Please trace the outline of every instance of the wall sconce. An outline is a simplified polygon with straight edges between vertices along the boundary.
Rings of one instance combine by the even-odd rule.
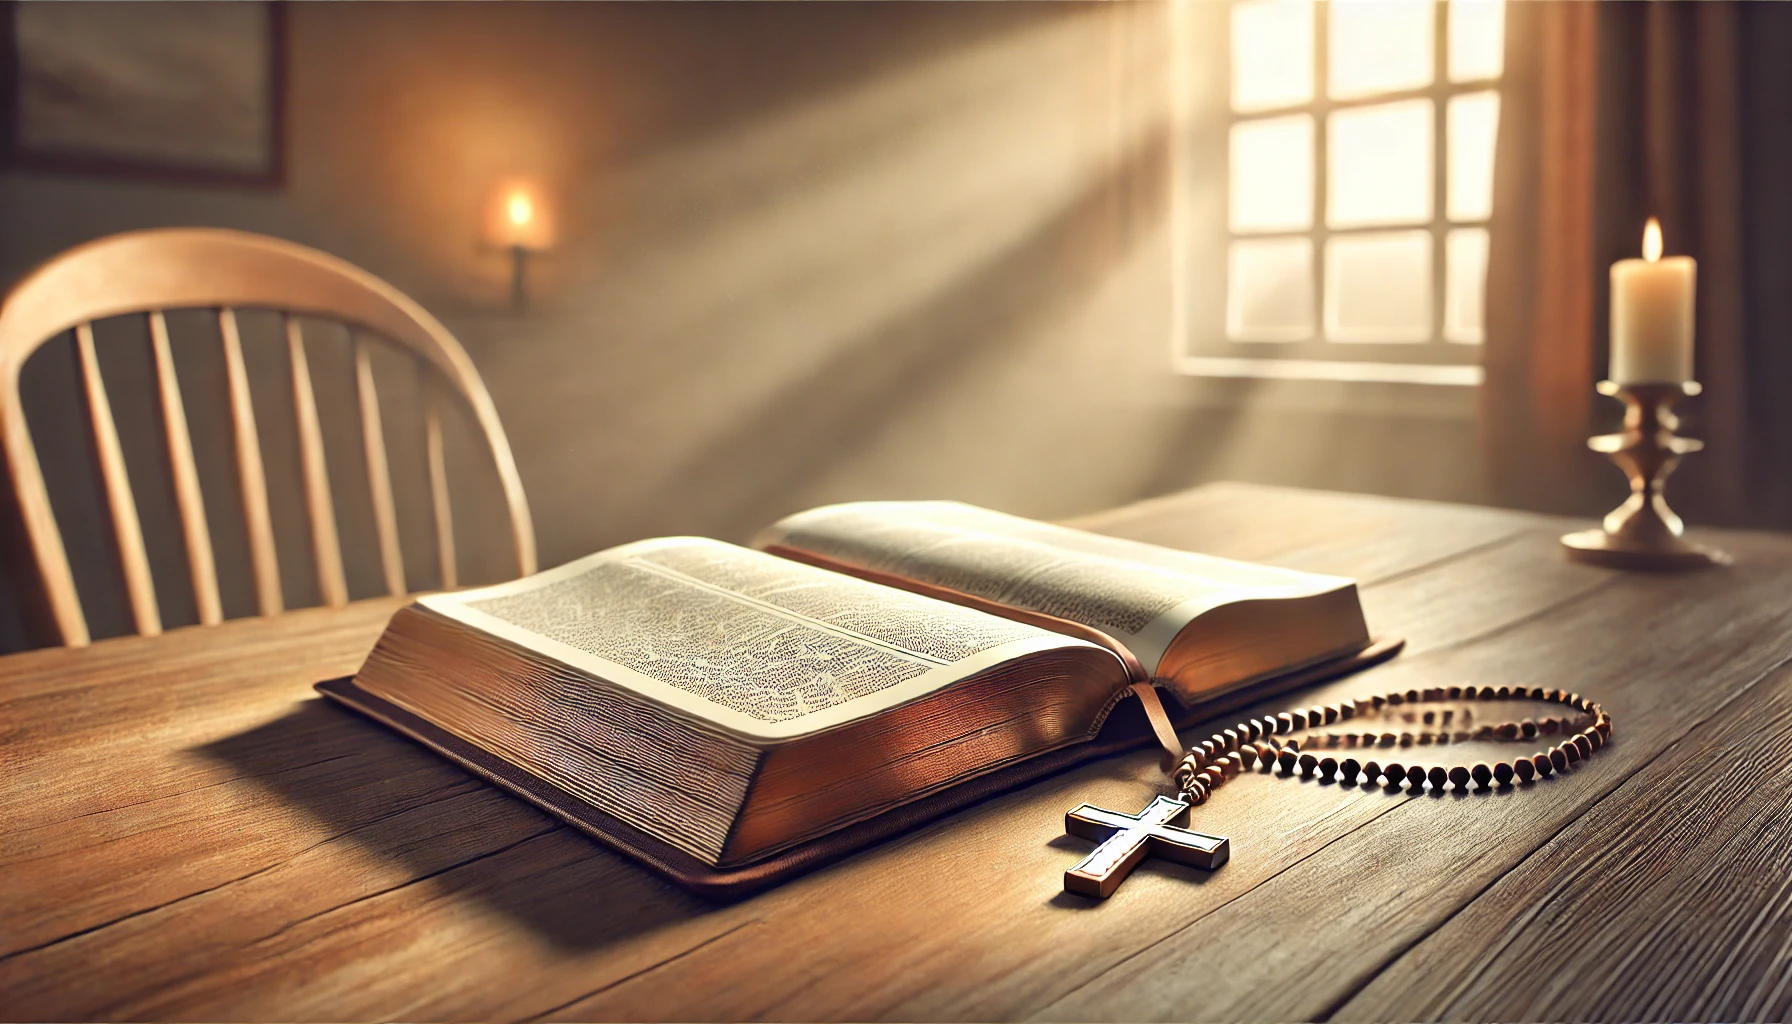
[[[484,218],[484,235],[487,243],[508,253],[511,262],[510,305],[513,310],[522,311],[527,305],[526,275],[529,258],[552,247],[553,239],[552,220],[538,187],[526,180],[514,179],[499,183],[491,192]]]

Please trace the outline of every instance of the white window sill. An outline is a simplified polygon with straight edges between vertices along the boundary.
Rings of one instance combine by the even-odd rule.
[[[1480,365],[1458,365],[1294,359],[1269,359],[1211,356],[1178,356],[1174,362],[1174,371],[1189,376],[1286,380],[1307,380],[1436,385],[1454,387],[1473,387],[1481,384],[1485,375]]]

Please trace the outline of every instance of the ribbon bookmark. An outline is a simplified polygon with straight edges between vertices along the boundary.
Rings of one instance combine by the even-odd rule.
[[[1184,749],[1171,723],[1154,685],[1150,682],[1134,683],[1130,687],[1138,696],[1155,735],[1165,754],[1160,763],[1165,772],[1171,771],[1184,753]]]

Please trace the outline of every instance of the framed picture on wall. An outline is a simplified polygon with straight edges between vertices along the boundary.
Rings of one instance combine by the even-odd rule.
[[[0,4],[0,52],[5,53],[2,140],[10,163],[23,167],[198,182],[276,185],[283,179],[283,11],[279,3],[242,1],[225,3],[55,2],[51,0],[15,0]]]

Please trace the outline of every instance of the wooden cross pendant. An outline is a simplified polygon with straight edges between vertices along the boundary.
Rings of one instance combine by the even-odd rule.
[[[1128,815],[1084,804],[1066,814],[1065,829],[1070,834],[1100,843],[1088,857],[1064,874],[1065,891],[1102,899],[1109,898],[1134,867],[1149,854],[1209,870],[1222,866],[1229,857],[1229,842],[1226,838],[1197,833],[1182,827],[1187,821],[1191,804],[1183,800],[1160,795],[1137,815]]]

